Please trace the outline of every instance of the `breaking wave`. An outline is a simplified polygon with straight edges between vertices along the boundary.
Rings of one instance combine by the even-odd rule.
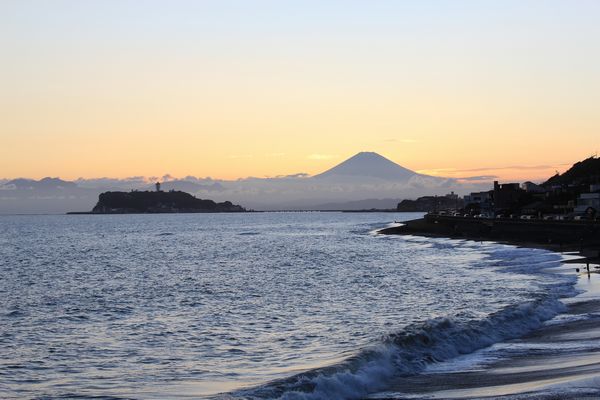
[[[435,318],[420,324],[413,324],[396,333],[383,337],[379,343],[336,365],[309,371],[253,389],[243,390],[231,394],[237,398],[261,399],[310,400],[357,399],[373,392],[385,389],[387,383],[393,378],[417,374],[433,363],[445,361],[464,354],[468,354],[503,340],[519,337],[541,326],[543,322],[563,311],[565,307],[555,296],[535,301],[508,307],[483,319],[466,319],[461,316],[454,318]]]
[[[576,278],[548,270],[561,264],[561,257],[556,253],[491,244],[482,263],[488,267],[493,266],[501,272],[516,274],[539,274],[540,282],[543,291],[535,294],[532,301],[510,305],[488,315],[466,312],[450,317],[440,317],[409,325],[396,332],[382,337],[378,342],[337,364],[311,370],[257,387],[229,393],[227,398],[302,400],[345,400],[358,399],[372,393],[384,390],[393,379],[418,374],[430,365],[450,360],[461,355],[469,354],[498,342],[520,337],[536,329],[566,309],[560,298],[575,295],[574,283]],[[453,242],[442,240],[428,243],[436,247],[457,246]]]

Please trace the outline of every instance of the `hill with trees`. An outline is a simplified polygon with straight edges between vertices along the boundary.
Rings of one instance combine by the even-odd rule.
[[[235,205],[228,201],[219,203],[206,199],[199,199],[188,193],[180,191],[134,191],[130,192],[105,192],[100,194],[98,202],[91,213],[104,214],[143,213],[192,213],[215,212],[242,212],[246,211],[242,206]]]
[[[596,157],[591,157],[576,163],[567,171],[562,174],[556,174],[541,185],[545,187],[560,186],[565,186],[569,185],[574,186],[595,184],[600,183],[600,158]]]

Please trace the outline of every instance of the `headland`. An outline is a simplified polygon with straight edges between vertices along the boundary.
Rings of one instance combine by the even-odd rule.
[[[212,200],[204,199],[199,199],[188,193],[180,191],[169,191],[167,192],[158,190],[156,191],[106,192],[99,194],[99,200],[91,212],[77,213],[73,212],[68,214],[120,214],[143,213],[208,213],[231,212],[247,212],[241,205],[236,205],[228,201],[218,203]]]

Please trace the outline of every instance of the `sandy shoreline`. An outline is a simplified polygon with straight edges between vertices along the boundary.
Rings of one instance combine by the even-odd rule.
[[[384,392],[369,396],[368,399],[476,399],[481,398],[496,399],[600,399],[600,275],[592,260],[571,255],[566,257],[558,271],[569,274],[578,274],[579,278],[576,288],[582,293],[574,297],[563,299],[567,309],[540,328],[521,338],[497,343],[490,347],[431,368],[416,376],[399,378]],[[529,246],[519,242],[520,247],[543,247],[550,250],[556,249],[538,245]],[[494,358],[488,358],[491,349],[494,349]],[[590,274],[585,268],[590,263]]]

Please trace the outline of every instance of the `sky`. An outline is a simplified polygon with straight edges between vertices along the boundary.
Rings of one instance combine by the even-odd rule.
[[[144,0],[53,1],[3,0],[0,4],[0,178],[59,176],[64,179],[103,177],[189,175],[231,179],[303,173],[317,174],[360,151],[375,151],[412,170],[439,176],[460,177],[495,175],[504,180],[543,179],[600,150],[600,50],[600,1],[383,1],[324,0],[282,1],[160,1]]]

